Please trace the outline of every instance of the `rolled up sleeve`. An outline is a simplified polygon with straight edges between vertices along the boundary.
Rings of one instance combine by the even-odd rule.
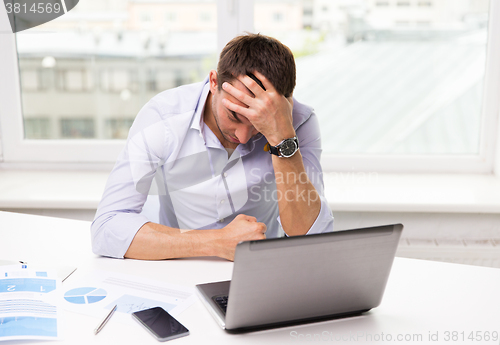
[[[126,145],[119,157],[108,179],[103,196],[100,203],[94,220],[91,226],[91,235],[92,249],[95,254],[118,258],[123,258],[138,230],[150,220],[141,214],[142,208],[148,196],[155,173],[158,167],[165,158],[165,149],[168,145],[167,127],[164,125],[155,103],[150,101],[140,111],[130,130]]]

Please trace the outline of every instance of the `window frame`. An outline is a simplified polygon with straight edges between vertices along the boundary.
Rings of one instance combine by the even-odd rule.
[[[392,173],[469,173],[490,174],[495,173],[500,176],[500,98],[496,95],[500,94],[500,2],[490,0],[490,7],[488,29],[488,38],[486,56],[486,63],[482,101],[479,151],[478,155],[462,155],[458,156],[448,155],[401,155],[323,154],[322,165],[324,171],[355,171]]]
[[[107,166],[115,162],[119,154],[125,145],[125,140],[102,140],[90,139],[86,140],[72,139],[39,140],[33,139],[24,139],[24,129],[21,97],[20,78],[15,35],[11,33],[9,21],[4,7],[0,5],[0,73],[3,77],[0,86],[0,149],[0,164],[19,163],[36,163],[47,164],[55,163],[59,166],[64,163],[75,164],[94,164]],[[218,29],[217,28],[218,42],[217,46],[219,51],[232,38],[238,34],[246,31],[253,32],[253,1],[243,0],[216,0]]]
[[[412,155],[361,155],[323,154],[322,163],[324,171],[424,172],[429,173],[491,173],[495,171],[500,174],[500,139],[499,116],[500,100],[495,96],[500,94],[500,2],[490,0],[490,13],[483,99],[479,154],[455,156],[449,155],[424,156]],[[11,32],[6,12],[2,10],[0,14],[0,74],[3,78],[0,84],[0,166],[11,164],[40,164],[60,166],[67,164],[74,164],[88,168],[92,166],[108,166],[114,163],[125,144],[125,140],[79,140],[75,139],[39,140],[24,139],[24,131],[19,70],[15,37]],[[216,0],[217,8],[217,48],[219,52],[233,36],[246,31],[253,32],[253,0]]]

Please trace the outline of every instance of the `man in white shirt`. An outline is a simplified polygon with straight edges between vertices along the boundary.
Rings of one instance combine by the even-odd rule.
[[[237,37],[227,44],[221,53],[217,71],[212,70],[205,81],[165,91],[154,97],[141,109],[130,130],[126,146],[110,175],[91,230],[93,253],[120,258],[161,259],[196,256],[218,256],[233,261],[235,248],[239,242],[280,236],[282,231],[289,236],[319,233],[333,230],[333,217],[323,194],[322,170],[320,164],[321,144],[317,119],[312,109],[291,98],[295,84],[295,63],[291,51],[277,40],[261,35],[249,34]],[[158,223],[153,222],[141,212],[148,197],[159,199]]]

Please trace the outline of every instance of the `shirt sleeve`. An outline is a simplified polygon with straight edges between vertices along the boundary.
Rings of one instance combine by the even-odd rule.
[[[157,169],[160,164],[169,155],[166,151],[169,146],[168,142],[167,127],[163,123],[159,110],[154,101],[151,101],[142,108],[131,127],[125,148],[121,153],[108,179],[103,196],[99,204],[95,218],[91,226],[91,235],[92,249],[95,254],[118,258],[123,258],[137,232],[145,223],[149,222],[148,218],[140,214],[147,198]]]
[[[306,172],[309,179],[314,186],[319,196],[321,203],[320,211],[315,221],[306,234],[307,235],[329,232],[333,231],[333,222],[334,218],[324,194],[323,174],[320,160],[322,151],[321,144],[320,129],[317,117],[313,111],[312,115],[295,131],[299,140],[299,146]],[[278,216],[278,221],[282,227],[280,218]],[[304,197],[308,198],[311,197],[307,195]]]

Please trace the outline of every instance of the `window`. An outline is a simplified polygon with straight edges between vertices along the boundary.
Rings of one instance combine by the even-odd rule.
[[[313,9],[311,8],[304,8],[303,13],[304,16],[312,16],[313,14]]]
[[[91,91],[93,88],[93,84],[92,75],[87,72],[89,71],[76,69],[74,70],[68,70],[58,69],[56,74],[57,78],[57,82],[56,83],[58,90],[62,91],[71,92],[78,92]]]
[[[100,75],[100,82],[101,90],[108,92],[120,92],[125,89],[130,90],[136,91],[138,89],[137,80],[137,76],[136,72],[132,70],[114,69],[102,69]]]
[[[191,28],[187,22],[178,27],[153,22],[153,13],[163,12],[168,22],[175,22],[178,11],[187,17],[193,8],[193,3],[185,6],[181,2],[163,1],[139,2],[127,1],[115,3],[88,0],[79,4],[73,11],[75,16],[63,17],[16,35],[22,88],[21,96],[25,117],[29,116],[29,124],[24,134],[39,139],[125,139],[123,133],[128,132],[129,118],[133,118],[144,104],[158,92],[187,83],[202,80],[215,63],[216,35],[211,29],[205,30],[197,24]],[[59,130],[53,131],[47,129],[33,130],[36,124],[46,124],[49,119],[59,124]],[[211,22],[213,11],[202,9],[199,13],[201,22]],[[204,8],[216,7],[215,1],[203,3]],[[93,20],[98,12],[100,21]],[[126,120],[117,118],[128,115]],[[143,24],[149,24],[145,32]],[[82,20],[88,20],[84,26]]]
[[[61,132],[61,138],[93,138],[95,135],[95,124],[94,119],[88,118],[66,119],[64,118],[60,120]]]
[[[67,15],[15,35],[5,34],[0,41],[0,74],[9,86],[0,96],[0,137],[4,162],[113,162],[123,146],[128,129],[141,107],[159,92],[179,85],[203,80],[217,62],[217,17],[221,13],[228,18],[235,14],[226,9],[218,13],[216,0],[190,2],[165,0],[137,1],[128,0],[117,1],[83,0]],[[2,14],[0,18],[0,30],[10,31],[9,19]],[[226,34],[233,36],[239,31],[249,30],[244,27],[227,29],[225,19]]]
[[[205,12],[205,11],[200,13],[200,20],[203,22],[210,22],[212,20],[211,15],[211,13],[209,12]]]
[[[35,91],[42,90],[42,84],[40,78],[40,71],[37,69],[26,69],[22,71],[21,72],[21,84],[23,88],[23,90],[28,91]]]
[[[147,90],[150,91],[157,91],[158,89],[158,84],[157,75],[156,77],[157,72],[155,70],[151,69],[149,71],[148,69],[147,80]]]
[[[430,7],[432,6],[432,2],[428,1],[419,1],[418,4],[419,7]]]
[[[174,12],[166,12],[165,15],[166,22],[175,22],[177,18],[177,14]]]
[[[303,3],[300,1],[295,0],[287,1],[272,1],[256,0],[252,5],[254,6],[255,20],[253,24],[256,32],[266,33],[272,36],[274,36],[280,32],[302,30],[306,27],[309,27],[314,18],[318,16],[323,17],[324,14],[322,10],[323,6],[321,2],[312,9],[313,13],[312,17],[304,16],[304,9],[308,9],[311,4]]]
[[[127,119],[110,119],[106,120],[106,126],[105,131],[106,129],[105,138],[108,139],[126,139],[128,134],[129,129],[134,121],[134,118],[129,118]]]
[[[145,23],[148,23],[152,21],[152,17],[150,13],[142,13],[141,16],[141,21]]]
[[[330,169],[487,172],[491,171],[495,141],[500,78],[497,74],[500,48],[500,6],[487,0],[446,2],[438,6],[432,1],[370,1],[346,0],[342,2],[286,0],[236,0],[218,8],[216,1],[132,1],[104,2],[89,0],[78,4],[71,16],[60,18],[15,36],[5,35],[0,42],[0,75],[20,87],[0,88],[0,125],[4,162],[51,160],[55,162],[113,162],[121,148],[132,119],[146,102],[159,92],[176,86],[201,80],[216,65],[217,51],[236,34],[247,30],[275,36],[290,47],[296,56],[297,70],[296,99],[314,107],[322,129],[324,169]],[[140,18],[143,13],[151,13],[151,19],[145,27]],[[9,24],[0,15],[0,29],[8,30]],[[211,21],[203,22],[199,13],[208,13]],[[88,19],[95,18],[96,11],[100,13],[99,21]],[[391,10],[391,4],[405,10]],[[75,157],[75,147],[82,156]]]
[[[487,60],[487,23],[488,3],[450,2],[427,17],[406,1],[394,2],[399,7],[408,7],[408,11],[385,11],[388,1],[376,1],[366,9],[366,3],[352,1],[350,6],[330,6],[331,18],[314,17],[310,30],[274,27],[261,31],[278,38],[292,49],[297,63],[297,85],[294,95],[298,100],[314,107],[321,126],[325,165],[337,170],[340,163],[356,162],[356,166],[375,166],[384,171],[384,164],[396,170],[443,171],[460,164],[435,163],[434,156],[443,162],[471,159],[479,162],[484,151],[481,137],[489,121],[495,121],[493,113],[488,120],[485,116],[485,67]],[[263,2],[256,1],[255,6],[257,31],[257,12],[266,10]],[[474,13],[475,24],[464,22],[464,16]],[[288,1],[288,11],[293,12],[293,7]],[[408,162],[398,167],[398,162]],[[298,1],[293,6],[302,6]],[[275,9],[268,4],[269,11]]]
[[[30,139],[49,139],[53,137],[51,125],[51,119],[47,117],[40,116],[36,118],[25,118],[25,138]]]
[[[273,21],[277,23],[279,23],[283,21],[284,20],[284,16],[282,12],[276,12],[274,13],[273,14]]]

